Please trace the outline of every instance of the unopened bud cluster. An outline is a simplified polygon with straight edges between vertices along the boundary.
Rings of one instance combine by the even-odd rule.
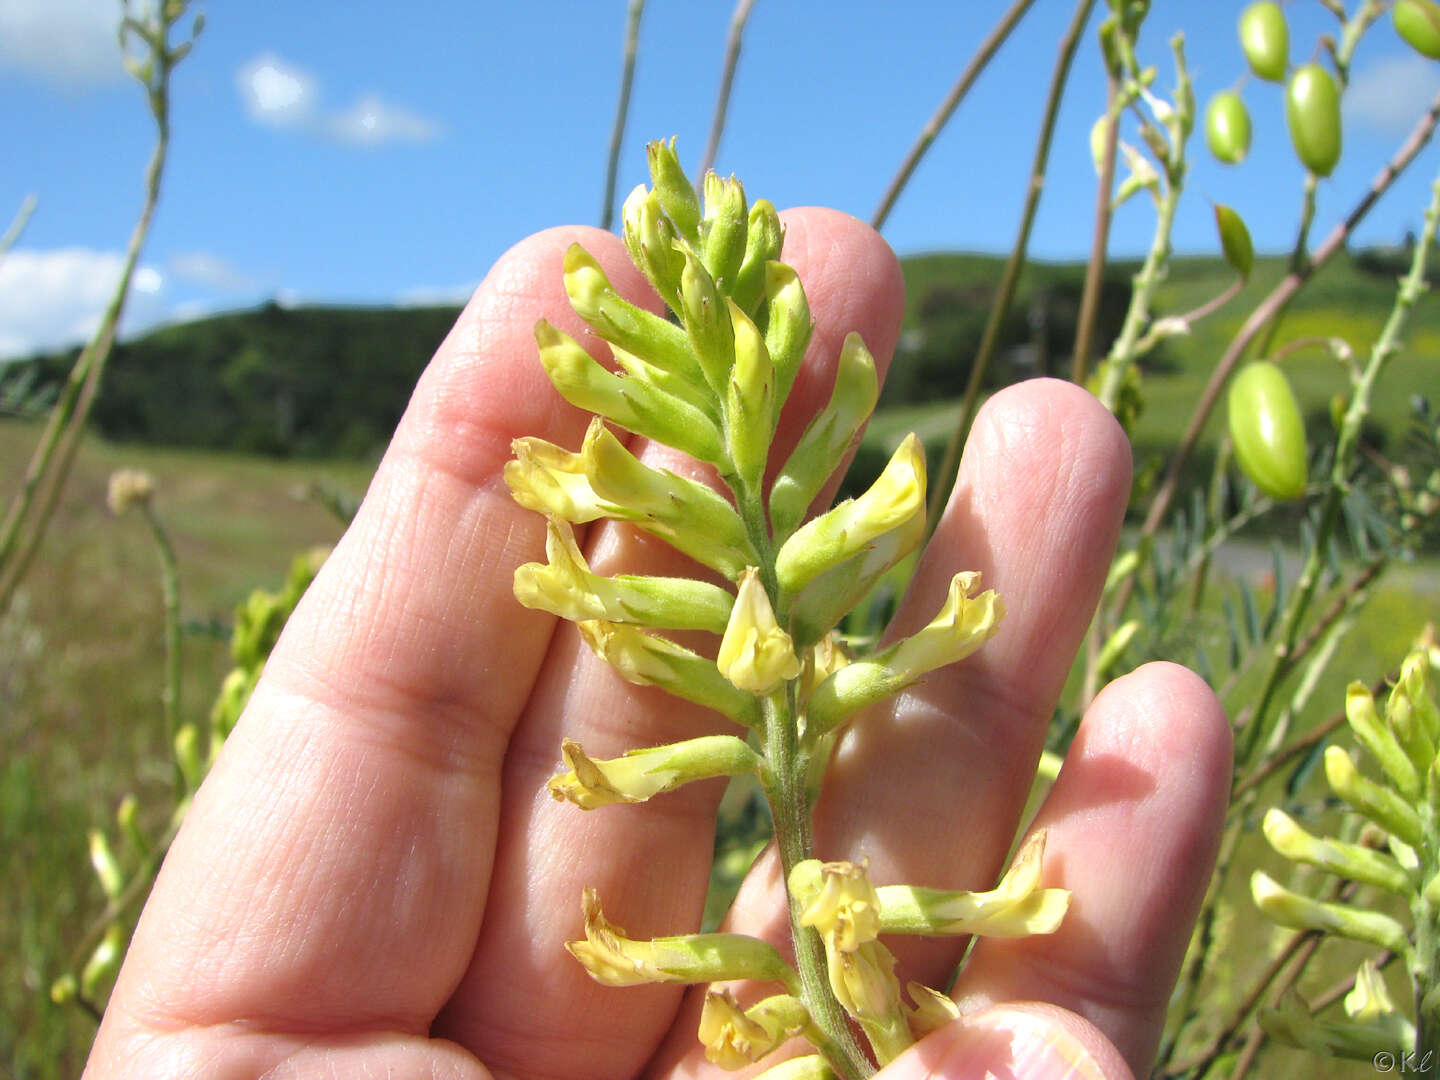
[[[807,949],[797,946],[794,966],[766,942],[734,934],[691,934],[637,942],[605,918],[593,890],[584,894],[584,939],[567,947],[597,981],[617,987],[649,982],[768,981],[776,991],[744,1006],[730,989],[709,991],[698,1031],[710,1060],[726,1068],[746,1067],[798,1035],[822,1052],[780,1065],[784,1076],[863,1075],[873,1062],[845,1052],[853,1019],[869,1038],[873,1061],[883,1063],[955,1013],[949,998],[913,983],[906,1004],[880,933],[1017,934],[1052,931],[1064,911],[1067,893],[1038,886],[1043,838],[1027,847],[995,893],[962,893],[869,884],[862,863],[822,863],[795,847],[802,832],[780,807],[812,804],[835,734],[862,711],[975,650],[998,629],[1004,604],[971,573],[957,574],[935,619],[919,631],[865,657],[854,656],[835,630],[843,618],[925,535],[925,457],[915,437],[906,438],[868,491],[812,518],[809,513],[867,422],[879,395],[875,363],[857,333],[844,339],[830,396],[784,461],[770,459],[778,419],[811,340],[812,319],[800,279],[780,258],[784,232],[773,205],[749,200],[737,180],[706,176],[703,202],[681,168],[671,143],[649,145],[651,187],[638,187],[625,202],[623,237],[628,254],[674,315],[664,319],[620,296],[595,258],[577,244],[564,258],[564,285],[573,309],[610,348],[615,370],[596,362],[581,344],[543,319],[535,328],[541,363],[562,398],[596,415],[580,447],[571,450],[536,438],[519,438],[504,475],[516,501],[547,518],[546,560],[518,567],[513,588],[521,604],[574,621],[583,640],[621,676],[719,712],[749,732],[701,737],[596,761],[571,739],[560,748],[565,768],[549,781],[550,793],[583,809],[647,800],[698,779],[753,775],[770,801],[792,896],[792,932],[816,941],[814,979],[805,979]],[[588,564],[576,527],[604,518],[649,532],[715,574],[709,580],[595,573]],[[658,441],[715,467],[723,490],[644,464],[613,428]],[[711,634],[709,648],[679,644],[662,630]]]
[[[1404,962],[1420,1015],[1409,1018],[1395,1006],[1373,959],[1364,960],[1345,1002],[1346,1021],[1318,1019],[1292,990],[1276,1010],[1261,1014],[1261,1023],[1273,1037],[1318,1053],[1371,1062],[1377,1054],[1414,1046],[1417,1052],[1433,1050],[1440,1019],[1440,755],[1440,718],[1432,683],[1436,650],[1428,637],[1408,656],[1382,710],[1365,684],[1353,682],[1346,692],[1346,716],[1351,732],[1378,769],[1375,779],[1367,776],[1351,751],[1334,744],[1324,754],[1325,775],[1334,794],[1364,822],[1355,842],[1311,833],[1278,807],[1266,812],[1262,829],[1271,846],[1284,857],[1366,887],[1369,896],[1390,894],[1398,903],[1322,900],[1285,887],[1261,870],[1251,878],[1253,900],[1272,921],[1293,929],[1319,931],[1389,951]]]

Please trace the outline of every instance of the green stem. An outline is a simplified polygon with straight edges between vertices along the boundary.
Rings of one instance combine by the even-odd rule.
[[[729,102],[742,44],[744,30],[755,0],[738,0],[732,15],[727,37],[726,49],[714,115],[706,149],[696,176],[697,182],[703,189],[704,178],[713,165],[726,122]]]
[[[1369,361],[1357,382],[1338,437],[1329,483],[1312,547],[1285,616],[1285,628],[1273,651],[1267,675],[1252,714],[1237,743],[1236,763],[1247,762],[1270,730],[1269,711],[1280,684],[1292,667],[1291,654],[1297,642],[1302,621],[1317,590],[1325,563],[1325,552],[1340,516],[1343,500],[1350,487],[1350,478],[1361,430],[1376,383],[1388,360],[1400,349],[1400,335],[1412,308],[1424,290],[1428,255],[1440,223],[1440,177],[1436,177],[1420,240],[1415,245],[1410,269],[1403,281],[1385,326],[1372,349]]]
[[[809,752],[800,743],[795,683],[791,682],[783,693],[777,691],[764,701],[764,748],[768,769],[762,772],[764,793],[770,810],[786,888],[787,902],[796,970],[801,978],[801,996],[813,1022],[814,1045],[845,1080],[860,1080],[876,1071],[853,1035],[848,1017],[830,989],[827,960],[818,933],[799,923],[800,910],[788,891],[789,874],[797,863],[816,857],[807,784],[810,769]],[[733,475],[724,477],[735,496],[736,506],[761,563],[758,569],[779,623],[786,624],[787,605],[779,587],[775,567],[775,547],[767,525],[761,494]]]
[[[1079,0],[1059,50],[1032,165],[1021,223],[999,287],[992,305],[981,342],[971,369],[962,405],[934,483],[927,512],[927,536],[934,531],[956,475],[961,451],[975,412],[984,375],[998,347],[1000,331],[1011,304],[1020,273],[1025,264],[1030,233],[1043,190],[1049,153],[1060,105],[1079,40],[1094,5],[1094,0]]]
[[[163,29],[151,59],[156,69],[155,83],[146,86],[150,107],[157,126],[157,140],[146,171],[146,191],[142,212],[131,235],[120,279],[95,335],[81,353],[71,371],[23,476],[19,492],[15,495],[0,526],[0,614],[7,610],[16,590],[42,540],[69,471],[113,345],[135,270],[157,205],[169,141],[168,79],[176,57],[165,44],[170,24],[161,13]]]
[[[638,33],[645,0],[630,0],[627,15],[627,27],[617,109],[609,145],[600,228],[608,230],[613,225],[615,197],[619,160],[629,109],[629,104],[638,49]]]
[[[173,747],[180,725],[181,679],[181,634],[179,580],[178,566],[173,547],[164,527],[151,502],[143,503],[143,513],[149,526],[161,566],[161,578],[164,613],[166,659],[166,676],[162,699],[168,746]],[[178,798],[185,790],[183,775],[177,762],[174,771],[175,790]]]

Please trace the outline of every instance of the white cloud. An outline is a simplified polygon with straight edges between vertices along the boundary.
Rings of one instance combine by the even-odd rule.
[[[0,356],[20,355],[43,349],[66,347],[86,340],[96,330],[124,265],[121,252],[81,248],[64,248],[47,250],[11,249],[0,261]],[[126,328],[152,323],[161,313],[165,279],[159,270],[143,265],[137,268],[125,319]]]
[[[222,292],[233,293],[246,292],[256,288],[258,284],[255,278],[243,272],[221,256],[205,251],[181,252],[170,257],[166,263],[170,272],[176,278]]]
[[[373,146],[396,141],[418,142],[437,138],[442,132],[441,124],[419,113],[392,103],[373,93],[366,94],[344,110],[321,110],[318,106],[320,95],[318,81],[309,73],[268,52],[251,59],[237,71],[237,86],[251,119],[264,126],[302,130],[338,141],[364,146]]]
[[[266,53],[254,58],[237,71],[237,85],[251,119],[265,126],[288,127],[302,125],[310,119],[316,94],[316,82],[310,74],[288,64],[273,53]]]
[[[376,95],[370,94],[360,99],[347,110],[330,114],[326,119],[326,130],[334,137],[342,141],[371,145],[395,141],[426,141],[438,137],[442,130],[437,123],[413,111],[387,103]]]
[[[116,0],[0,0],[0,67],[17,69],[67,88],[90,86],[125,78],[117,36],[121,10]]]
[[[1410,130],[1440,90],[1440,65],[1413,53],[1388,57],[1356,73],[1352,79],[1344,100],[1347,120],[1386,134],[1401,134]]]
[[[405,289],[396,295],[394,302],[398,307],[426,307],[460,305],[467,303],[478,286],[479,280],[457,285],[443,286],[417,286]]]

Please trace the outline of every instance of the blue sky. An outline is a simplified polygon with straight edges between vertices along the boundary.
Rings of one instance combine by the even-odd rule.
[[[621,60],[625,0],[427,1],[411,5],[354,0],[350,3],[208,3],[206,32],[174,78],[172,161],[126,328],[264,302],[412,303],[463,298],[506,247],[543,226],[597,221]],[[0,174],[0,217],[6,220],[32,192],[40,205],[19,243],[0,264],[0,356],[77,340],[96,322],[139,207],[152,130],[139,87],[123,75],[114,36],[118,0],[0,0],[0,137],[9,151]],[[778,205],[825,203],[868,219],[904,153],[1004,5],[992,3],[756,0],[717,166]],[[951,249],[1005,252],[1011,244],[1054,52],[1073,5],[1066,0],[1039,0],[934,146],[884,230],[899,253]],[[732,2],[648,0],[622,166],[619,195],[644,180],[643,143],[676,134],[683,159],[693,167],[705,146]],[[1182,253],[1215,250],[1209,198],[1232,205],[1247,219],[1260,251],[1286,250],[1293,238],[1302,174],[1287,144],[1280,88],[1250,79],[1242,89],[1255,126],[1255,149],[1241,168],[1219,166],[1194,142],[1194,165],[1174,240]],[[1347,105],[1344,159],[1321,192],[1317,236],[1347,212],[1440,86],[1440,66],[1413,55],[1385,20],[1361,42]],[[1031,251],[1040,258],[1082,259],[1088,250],[1095,182],[1087,135],[1104,102],[1103,78],[1091,24],[1062,114]],[[1155,0],[1140,52],[1171,86],[1170,35],[1183,27],[1200,104],[1243,74],[1235,32],[1240,0]],[[1359,243],[1394,243],[1416,225],[1440,156],[1432,145],[1358,234]],[[1337,25],[1316,0],[1289,4],[1293,61],[1309,59],[1316,35]],[[1154,211],[1143,197],[1121,208],[1111,250],[1134,255],[1149,246]]]

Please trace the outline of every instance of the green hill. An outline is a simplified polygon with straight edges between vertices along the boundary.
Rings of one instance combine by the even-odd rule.
[[[233,450],[287,457],[369,457],[384,447],[420,372],[458,314],[458,308],[281,307],[272,305],[158,329],[115,348],[94,413],[95,429],[113,441]],[[908,291],[904,329],[881,407],[920,426],[943,427],[944,404],[962,394],[1004,263],[998,257],[949,253],[910,256],[901,261]],[[1171,339],[1144,361],[1146,408],[1134,433],[1139,450],[1173,444],[1214,363],[1247,314],[1286,271],[1283,258],[1259,258],[1251,282],[1239,297],[1183,338]],[[1023,272],[986,386],[992,388],[1035,374],[1067,374],[1085,269],[1080,263],[1033,263]],[[1361,355],[1375,339],[1389,311],[1404,253],[1380,250],[1339,255],[1302,293],[1287,316],[1277,342],[1316,335],[1342,338]],[[1440,318],[1432,304],[1422,303],[1412,322],[1408,345],[1377,395],[1377,417],[1386,429],[1403,422],[1410,393],[1440,395],[1440,367],[1421,359],[1440,352]],[[1219,258],[1176,258],[1156,300],[1159,313],[1178,314],[1197,307],[1229,286],[1234,275]],[[1305,409],[1323,424],[1330,396],[1345,389],[1345,377],[1323,350],[1313,347],[1287,364]],[[1102,356],[1123,320],[1137,263],[1115,262],[1103,282],[1095,349]],[[0,390],[29,378],[36,389],[58,386],[74,359],[74,351],[15,362],[0,375]]]

